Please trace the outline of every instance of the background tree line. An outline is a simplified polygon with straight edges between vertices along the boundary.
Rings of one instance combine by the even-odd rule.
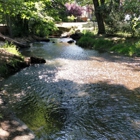
[[[86,5],[94,5],[94,11],[96,19],[98,26],[98,34],[103,34],[108,33],[112,34],[115,32],[120,30],[124,32],[129,31],[133,36],[138,33],[137,32],[140,26],[140,1],[138,0],[68,0],[70,1],[64,0],[5,0],[0,0],[0,13],[1,23],[3,23],[7,24],[9,31],[10,35],[13,36],[20,36],[24,35],[35,34],[40,36],[44,36],[48,35],[53,31],[57,29],[55,26],[56,21],[67,21],[67,18],[69,15],[78,16],[81,14],[81,10],[82,10],[81,6]],[[73,4],[73,6],[70,12],[66,5],[69,1],[69,3],[75,2],[78,4]],[[127,19],[125,19],[126,15],[130,16],[129,17],[127,24],[123,24],[125,23]]]

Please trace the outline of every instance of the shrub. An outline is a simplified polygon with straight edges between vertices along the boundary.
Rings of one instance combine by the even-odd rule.
[[[117,52],[115,53],[123,54],[128,56],[132,56],[135,52],[136,51],[135,46],[135,45],[128,43],[121,43],[117,44],[110,49],[110,51]]]
[[[135,47],[140,49],[140,41],[139,41],[135,43]]]
[[[108,50],[108,48],[109,48],[113,45],[113,41],[101,38],[100,38],[96,40],[95,41],[93,48],[97,50],[102,50],[100,49],[104,50]]]
[[[1,63],[0,71],[0,75],[2,76],[6,76],[6,75],[14,72],[20,69],[20,65],[23,64],[23,57],[19,51],[17,50],[16,46],[11,44],[6,43],[2,46],[0,47],[4,50],[3,54],[3,58],[2,58],[0,63]]]
[[[135,47],[136,49],[135,54],[138,56],[140,56],[140,41],[139,41],[135,43]]]
[[[23,57],[16,47],[15,45],[6,43],[2,46],[0,47],[3,48],[8,52],[15,55],[22,57]]]
[[[78,45],[84,48],[90,48],[91,49],[92,48],[95,41],[94,38],[94,34],[91,32],[84,30],[83,32],[83,36],[77,41],[77,45]]]
[[[89,48],[99,50],[103,49],[104,50],[108,50],[108,48],[109,48],[113,45],[113,41],[101,38],[96,38],[94,34],[91,32],[87,31],[83,31],[83,35],[84,34],[80,39],[81,40],[78,40],[77,44],[80,46],[85,48]]]
[[[82,47],[87,48],[92,48],[94,43],[94,39],[92,38],[91,38],[84,36],[85,37],[81,37],[80,40],[78,40],[77,44]],[[87,42],[87,40],[88,40],[88,41]]]

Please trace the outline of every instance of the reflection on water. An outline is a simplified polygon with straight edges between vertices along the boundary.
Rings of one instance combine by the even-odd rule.
[[[140,139],[140,91],[137,81],[132,78],[136,76],[140,76],[140,72],[136,71],[133,71],[123,64],[128,62],[122,59],[121,60],[122,63],[118,62],[118,57],[116,62],[116,58],[106,59],[108,58],[107,54],[99,54],[94,51],[85,50],[73,44],[66,44],[67,39],[60,39],[56,40],[54,39],[55,42],[43,43],[45,42],[38,43],[34,43],[32,47],[22,52],[28,56],[32,55],[44,57],[47,61],[47,63],[42,65],[33,65],[8,78],[7,80],[3,82],[3,92],[8,93],[9,97],[9,102],[15,111],[18,117],[26,123],[35,133],[37,137],[36,139],[47,140],[94,140],[92,139],[113,140]],[[131,81],[131,85],[127,83]],[[118,77],[122,77],[119,80]]]

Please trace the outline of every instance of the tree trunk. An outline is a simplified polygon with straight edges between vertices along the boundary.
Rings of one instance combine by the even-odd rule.
[[[9,43],[11,43],[17,46],[17,47],[24,48],[30,47],[30,45],[21,43],[15,40],[13,40],[13,39],[3,35],[0,33],[0,39],[8,42]]]
[[[13,37],[12,26],[11,17],[8,15],[6,15],[6,21],[8,29],[8,34],[9,32],[10,37]]]
[[[105,28],[103,18],[99,8],[100,8],[99,3],[99,1],[97,0],[93,0],[93,2],[95,10],[95,14],[98,26],[98,34],[105,34]],[[104,0],[102,0],[101,2],[103,5]]]

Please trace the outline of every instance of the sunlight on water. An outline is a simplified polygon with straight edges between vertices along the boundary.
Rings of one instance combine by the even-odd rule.
[[[101,139],[104,140],[133,139],[137,140],[140,139],[140,91],[139,86],[140,81],[132,78],[140,76],[140,72],[128,67],[132,61],[126,58],[121,58],[110,56],[106,53],[102,55],[95,51],[85,50],[73,44],[67,44],[68,39],[52,39],[50,43],[40,42],[34,43],[31,48],[21,51],[28,56],[32,55],[46,58],[46,64],[37,65],[31,65],[30,67],[26,68],[4,81],[2,88],[4,93],[9,95],[9,102],[19,118],[26,123],[31,130],[33,130],[37,137],[36,139],[47,140],[97,140]]]

